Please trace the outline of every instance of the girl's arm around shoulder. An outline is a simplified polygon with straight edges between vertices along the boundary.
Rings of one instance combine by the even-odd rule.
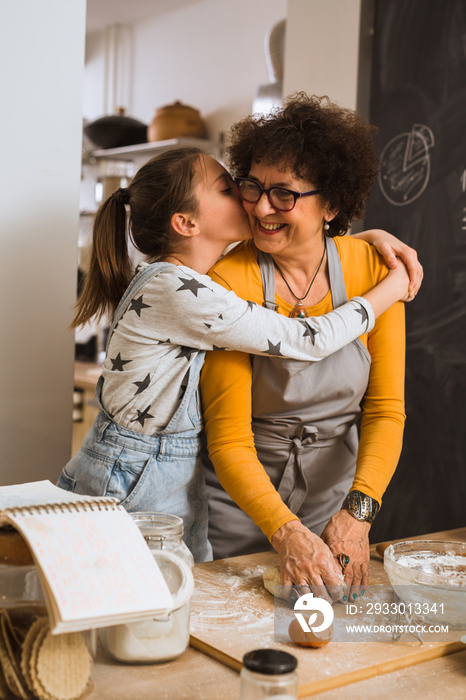
[[[152,286],[151,294],[145,292],[142,300],[144,314],[153,314],[153,324],[161,339],[169,338],[173,343],[205,350],[237,350],[247,353],[291,358],[304,361],[319,361],[374,327],[374,316],[371,304],[365,298],[356,298],[326,315],[301,320],[288,318],[266,309],[254,302],[245,300],[215,282],[208,276],[199,274],[189,268],[180,266],[169,268],[158,276]]]
[[[254,302],[241,299],[232,292],[228,292],[225,297],[226,307],[206,336],[206,341],[212,343],[207,349],[216,349],[235,350],[253,354],[283,357],[305,361],[319,361],[373,328],[375,318],[371,303],[363,297],[356,297],[340,307],[324,315],[311,317],[304,319],[292,319],[265,308]]]
[[[416,295],[422,283],[423,275],[423,268],[418,259],[416,250],[412,248],[394,236],[383,230],[377,229],[371,229],[357,234],[353,234],[351,238],[365,241],[374,246],[383,257],[386,264],[390,269],[395,269],[399,263],[397,259],[401,259],[407,268],[410,280],[409,293],[407,301],[411,301]]]
[[[266,309],[250,300],[245,302],[230,291],[224,298],[230,305],[222,314],[217,323],[212,326],[206,340],[211,340],[213,349],[220,348],[241,351],[254,354],[282,356],[305,361],[317,361],[326,357],[373,328],[375,319],[387,310],[391,305],[405,296],[407,292],[408,278],[403,265],[391,273],[376,288],[369,291],[362,297],[356,296],[344,305],[325,315],[303,319],[291,319]],[[370,281],[387,275],[387,270],[380,262],[380,258],[372,247],[350,241],[362,260],[358,261],[360,266],[370,271],[366,287],[373,286]],[[230,275],[220,276],[221,264],[210,274],[228,289]],[[249,289],[254,289],[254,285],[249,285]]]

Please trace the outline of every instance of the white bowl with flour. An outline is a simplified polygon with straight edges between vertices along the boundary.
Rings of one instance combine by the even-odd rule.
[[[452,542],[440,542],[425,540],[414,540],[397,543],[389,546],[384,552],[384,567],[389,577],[390,582],[397,595],[408,607],[409,614],[432,624],[447,624],[456,628],[466,628],[466,543]]]

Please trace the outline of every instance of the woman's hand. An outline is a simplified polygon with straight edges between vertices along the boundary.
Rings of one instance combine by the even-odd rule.
[[[346,593],[348,600],[355,600],[369,582],[369,560],[370,556],[368,535],[370,528],[370,523],[363,521],[359,521],[345,510],[339,510],[329,521],[322,534],[322,539],[328,546],[334,556],[342,554],[349,557],[349,562],[344,568],[343,572],[347,589]]]
[[[416,295],[421,285],[423,277],[423,270],[422,266],[418,260],[417,252],[394,236],[383,230],[377,229],[373,229],[352,235],[356,238],[364,240],[373,245],[384,259],[388,267],[392,269],[396,268],[398,264],[397,257],[401,259],[407,267],[410,280],[408,299],[405,301],[411,301]]]
[[[316,535],[298,521],[294,520],[284,525],[275,532],[272,538],[272,544],[280,557],[280,565],[281,577],[283,585],[305,587],[300,591],[302,595],[310,586],[316,596],[325,598],[330,602],[341,599],[344,594],[341,568],[337,563],[330,550],[320,537]]]

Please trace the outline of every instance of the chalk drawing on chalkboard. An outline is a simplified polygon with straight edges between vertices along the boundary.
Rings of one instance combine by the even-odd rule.
[[[396,206],[404,206],[416,200],[426,188],[430,177],[430,151],[435,144],[434,136],[430,128],[421,124],[414,124],[410,132],[401,133],[390,140],[385,146],[380,157],[381,163],[381,168],[379,176],[379,184],[383,195],[390,203]]]

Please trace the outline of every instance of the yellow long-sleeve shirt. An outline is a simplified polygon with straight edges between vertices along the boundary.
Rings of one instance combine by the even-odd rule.
[[[209,453],[220,482],[232,499],[245,511],[270,539],[276,530],[289,521],[297,518],[283,502],[257,457],[251,425],[251,395],[252,369],[249,355],[237,352],[208,352],[201,378],[201,393]],[[362,402],[361,433],[355,478],[352,487],[376,499],[379,503],[396,467],[401,449],[404,424],[404,373],[405,353],[404,304],[400,302],[394,305],[377,320],[372,331],[360,337],[372,357],[369,383]],[[342,265],[347,297],[362,295],[378,283],[387,273],[387,269],[374,248],[365,242],[346,236],[334,238]],[[250,240],[240,245],[219,261],[209,273],[212,278],[241,297],[262,304],[264,299],[260,272]],[[308,315],[322,315],[332,310],[332,300],[330,291],[319,303],[307,309]],[[279,312],[288,316],[293,307],[276,295]]]

